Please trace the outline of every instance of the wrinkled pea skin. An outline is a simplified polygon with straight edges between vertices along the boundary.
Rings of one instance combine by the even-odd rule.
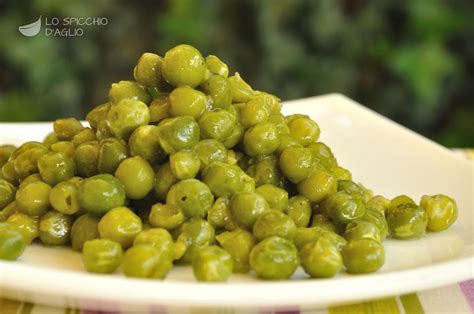
[[[180,181],[171,187],[167,195],[166,202],[168,204],[180,208],[186,218],[203,218],[207,215],[207,210],[211,207],[214,201],[214,197],[208,186],[202,182],[196,179],[189,179]]]
[[[6,163],[16,148],[14,145],[0,145],[0,168]],[[45,144],[48,148],[48,144],[46,142]],[[53,134],[55,133],[51,133],[49,134]]]
[[[348,241],[355,239],[371,239],[380,242],[382,241],[379,230],[376,225],[370,222],[363,220],[356,220],[358,221],[353,221],[347,224],[345,230],[344,234],[344,238]]]
[[[307,146],[312,143],[318,140],[320,133],[320,129],[317,123],[311,119],[304,117],[300,117],[302,118],[297,118],[293,120],[288,123],[288,127],[290,132],[289,134],[299,143],[303,146]]]
[[[391,236],[398,239],[414,239],[422,237],[426,234],[426,230],[428,222],[428,215],[424,209],[413,204],[406,203],[406,204],[399,205],[394,208],[391,208],[386,217],[389,231]]]
[[[256,273],[259,278],[270,280],[276,280],[289,279],[297,269],[298,265],[298,251],[291,241],[277,236],[273,236],[262,241],[253,247],[250,256],[250,263],[251,267]]]
[[[150,212],[149,217],[149,223],[154,227],[167,229],[168,231],[172,231],[182,224],[184,220],[184,216],[182,212],[178,207],[169,205],[170,204],[164,204],[158,203],[153,205]]]
[[[139,100],[126,98],[121,100],[116,104],[112,106],[107,114],[106,122],[109,129],[114,136],[120,139],[128,139],[135,129],[140,126],[147,125],[150,120],[150,113],[146,104]]]
[[[386,216],[390,210],[400,205],[405,205],[407,204],[416,205],[415,201],[413,199],[406,195],[399,195],[391,200],[390,202],[390,206],[388,208],[386,212]]]
[[[17,190],[14,185],[4,180],[0,180],[0,210],[4,208],[13,201],[15,200],[15,193],[16,195]]]
[[[428,218],[427,230],[434,232],[438,232],[446,229],[450,227],[456,220],[458,216],[458,210],[457,205],[455,200],[445,195],[438,194],[431,196],[424,195],[420,202],[420,206],[426,211]]]
[[[365,204],[360,198],[351,196],[351,195],[344,192],[337,192],[324,201],[323,207],[326,212],[331,219],[335,222],[341,224],[345,224],[363,217],[365,213]]]
[[[0,260],[4,260],[11,261],[15,260],[22,255],[25,249],[27,244],[20,230],[15,226],[5,223],[0,223]]]
[[[121,181],[109,174],[101,174],[86,179],[79,185],[79,201],[82,208],[95,215],[100,216],[104,214],[111,209],[115,207],[124,206],[126,197],[125,188]]]
[[[196,145],[200,137],[200,130],[198,125],[192,116],[180,116],[180,117],[164,119],[158,126],[158,137],[161,146],[168,155],[184,149],[191,149]]]
[[[356,183],[351,180],[338,180],[337,184],[337,188],[338,192],[344,192],[354,197],[358,197],[362,199],[364,199],[365,198],[363,189]]]
[[[98,229],[101,239],[108,239],[119,243],[124,249],[128,248],[132,245],[135,238],[142,230],[142,222],[136,214],[127,207],[115,207],[106,213],[100,220],[98,225]]]
[[[280,211],[272,209],[264,212],[258,216],[253,227],[253,233],[257,240],[262,240],[274,236],[278,236],[292,241],[296,233],[297,228],[294,222],[291,218]]]
[[[207,214],[207,220],[212,224],[214,228],[224,228],[231,218],[230,217],[230,211],[229,204],[230,202],[228,198],[221,198],[216,199],[213,205],[208,209]]]
[[[170,260],[173,260],[175,256],[175,247],[172,236],[166,229],[162,228],[152,228],[142,231],[134,238],[133,247],[141,244],[146,244],[154,247],[160,251],[160,255],[166,257]]]
[[[120,103],[123,99],[136,100],[147,104],[152,100],[150,95],[142,85],[141,87],[138,83],[131,81],[120,81],[117,83],[113,83],[109,91],[108,96],[109,103],[115,105]],[[129,102],[130,105],[133,102]]]
[[[228,66],[221,60],[216,56],[214,55],[210,55],[205,58],[206,65],[210,73],[224,77],[227,77],[229,73]]]
[[[75,220],[72,226],[71,231],[71,244],[73,249],[77,251],[82,251],[85,242],[91,240],[98,239],[100,235],[99,236],[98,226],[100,219],[92,214],[87,213],[80,216]]]
[[[99,122],[105,120],[107,116],[107,114],[110,109],[110,104],[108,103],[104,103],[94,108],[86,115],[86,119],[91,127],[95,130],[97,130]]]
[[[228,158],[227,155],[227,150],[225,146],[220,142],[216,140],[212,139],[206,139],[198,142],[194,148],[194,150],[198,156],[201,162],[201,168],[203,169],[207,166],[213,162],[219,162],[226,163]]]
[[[131,199],[142,199],[153,189],[154,179],[154,173],[153,169],[147,161],[140,156],[136,156],[125,159],[121,162],[115,172],[115,177],[120,180],[125,188],[126,196]]]
[[[97,140],[96,135],[96,133],[90,128],[85,128],[79,132],[75,135],[71,141],[74,145],[75,146],[77,146],[83,143],[91,141]]]
[[[205,112],[198,120],[199,127],[201,131],[201,136],[205,139],[214,139],[222,142],[224,140],[230,136],[237,123],[236,117],[229,112],[221,109],[216,109],[218,110]]]
[[[99,142],[98,161],[98,172],[103,174],[107,173],[110,174],[114,174],[120,163],[124,160],[129,157],[129,153],[127,148],[124,142],[115,138],[108,138],[103,140]],[[129,142],[131,150],[135,146],[131,144],[133,135],[138,129],[132,134]],[[132,154],[133,156],[140,154]]]
[[[269,119],[270,115],[269,111],[265,105],[262,100],[257,98],[258,99],[253,99],[249,101],[242,106],[240,110],[240,121],[245,129],[255,126],[256,124],[265,122]]]
[[[50,150],[53,152],[59,152],[64,154],[70,158],[74,158],[76,148],[73,142],[69,141],[58,141],[58,142],[51,144]],[[84,143],[77,145],[78,146],[82,144]]]
[[[225,282],[229,278],[233,271],[233,261],[230,254],[225,250],[217,246],[213,245],[199,249],[194,256],[192,262],[192,267],[195,278],[199,281],[210,282]]]
[[[16,202],[14,201],[4,207],[3,209],[0,209],[0,223],[4,222],[12,215],[16,212],[17,212],[17,209]]]
[[[220,162],[214,162],[205,168],[202,177],[203,181],[211,190],[216,197],[230,197],[241,192],[253,192],[255,189],[255,183],[253,179],[245,173],[242,169],[235,165],[231,165]]]
[[[337,161],[331,149],[325,143],[321,142],[315,142],[308,145],[307,148],[311,151],[313,155],[325,169],[330,170],[337,166]]]
[[[217,109],[215,108],[227,109],[231,105],[232,101],[232,97],[230,85],[228,79],[222,76],[218,75],[213,75],[202,84],[201,88],[206,94],[210,96],[212,108]]]
[[[21,232],[26,243],[28,245],[35,239],[38,237],[38,218],[29,216],[19,212],[17,212],[8,217],[6,221],[8,224],[16,226],[20,232]]]
[[[122,266],[122,270],[127,277],[146,278],[163,279],[172,268],[172,262],[165,256],[160,254],[160,251],[151,245],[143,244],[139,244],[127,250],[123,257]]]
[[[233,272],[238,273],[245,273],[249,272],[250,268],[249,259],[252,248],[256,245],[257,241],[254,236],[250,232],[243,229],[238,228],[232,231],[226,231],[216,236],[216,239],[220,246],[224,249],[231,255],[233,262]]]
[[[382,241],[387,237],[388,233],[388,226],[387,222],[383,213],[382,213],[378,210],[368,207],[367,206],[365,213],[365,214],[361,219],[361,220],[369,222],[376,226],[379,232],[380,238]]]
[[[112,273],[120,266],[123,253],[122,247],[117,243],[113,241],[105,239],[93,239],[85,242],[82,252],[82,259],[84,266],[88,272],[97,273],[108,274]]]
[[[84,126],[81,124],[82,123],[74,118],[67,118],[65,119],[59,119],[55,120],[53,124],[53,128],[57,138],[62,141],[64,140],[68,141],[73,139],[74,136],[84,129]]]
[[[381,268],[385,261],[385,255],[383,247],[380,242],[370,239],[355,239],[348,242],[342,251],[343,261],[346,268],[347,272],[354,274],[361,274],[374,272]]]
[[[232,98],[234,103],[243,103],[249,101],[253,95],[257,94],[256,93],[241,77],[237,71],[234,75],[229,78],[230,87],[231,91]]]
[[[383,214],[385,214],[385,213],[390,206],[391,201],[383,196],[379,195],[377,195],[373,197],[367,202],[367,208],[375,209]]]
[[[19,154],[13,161],[13,165],[16,176],[18,178],[21,180],[30,175],[39,172],[38,165],[38,160],[43,157],[46,152],[47,154],[47,148],[42,145],[40,146],[31,148],[24,151]]]
[[[300,251],[299,258],[300,256],[301,265],[307,274],[308,274],[313,278],[327,278],[335,276],[341,269],[343,265],[342,255],[337,247],[329,240],[319,236],[317,239],[304,245]]]
[[[76,171],[75,161],[62,153],[57,152],[55,153],[48,153],[44,155],[38,160],[38,164],[39,172],[43,181],[53,186],[61,182],[73,177]]]
[[[39,221],[39,237],[42,243],[49,246],[65,245],[69,243],[72,224],[73,220],[71,216],[67,215],[54,211],[50,211],[42,216]]]
[[[265,156],[259,156],[260,158],[251,158],[251,164],[245,171],[254,179],[256,187],[266,184],[271,184],[275,186],[281,186],[283,182],[282,174],[281,174],[276,157],[272,155]]]
[[[170,116],[169,110],[170,106],[169,96],[167,95],[161,95],[155,98],[154,98],[149,107],[150,117],[150,122],[151,124],[155,124],[159,122],[164,119],[169,118]]]
[[[208,221],[202,219],[192,218],[181,224],[179,228],[172,233],[177,247],[177,254],[181,263],[191,263],[196,251],[203,247],[214,244],[215,240],[215,230]],[[179,252],[180,247],[184,248],[184,252]]]
[[[334,166],[330,171],[331,174],[338,180],[352,180],[352,175],[350,171],[344,168],[339,166]]]

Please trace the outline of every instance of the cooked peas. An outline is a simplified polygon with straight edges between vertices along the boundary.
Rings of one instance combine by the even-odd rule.
[[[215,241],[215,230],[208,221],[201,219],[191,218],[180,226],[174,233],[174,237],[176,240],[176,247],[177,255],[182,263],[191,263],[195,253],[201,248],[213,244]],[[183,252],[181,252],[181,248],[185,248]]]
[[[52,246],[59,245],[65,245],[69,243],[72,224],[72,217],[52,210],[47,213],[40,218],[39,223],[39,238],[43,244]]]
[[[110,88],[108,96],[109,102],[114,105],[119,104],[122,100],[126,99],[135,100],[148,104],[151,100],[151,96],[146,90],[146,89],[135,82],[131,81],[120,81],[117,83],[113,83]],[[132,102],[128,102],[128,104],[133,104]],[[113,109],[113,105],[111,109]]]
[[[143,198],[153,189],[154,179],[154,171],[148,162],[140,156],[136,156],[125,159],[121,162],[115,172],[115,177],[120,180],[125,188],[126,196],[131,199],[139,199]]]
[[[246,131],[244,135],[243,142],[246,153],[250,156],[264,155],[273,153],[278,147],[280,142],[279,137],[278,131],[276,127],[273,123],[267,122],[263,122],[257,124],[251,128]]]
[[[445,195],[439,194],[431,196],[423,196],[421,200],[420,205],[426,212],[428,217],[428,221],[427,228],[429,231],[438,232],[446,229],[454,223],[458,216],[458,209],[455,200]]]
[[[80,206],[89,212],[96,215],[101,216],[111,209],[115,207],[123,206],[125,203],[125,188],[122,182],[113,176],[108,174],[101,174],[86,179],[79,185],[79,198]]]
[[[150,113],[146,104],[138,99],[125,98],[121,100],[116,104],[112,106],[107,114],[107,125],[112,134],[119,139],[128,139],[134,130],[140,126],[149,124],[150,118]]]
[[[227,65],[216,56],[214,55],[210,55],[205,58],[206,65],[209,70],[212,74],[219,75],[223,77],[227,77],[229,72]]]
[[[98,226],[100,219],[92,214],[87,213],[77,218],[74,222],[71,229],[71,240],[72,248],[77,251],[82,251],[85,242],[99,238]]]
[[[181,180],[193,178],[197,175],[201,167],[201,161],[198,155],[193,151],[185,151],[183,150],[173,154],[169,156],[171,170],[173,174],[176,178]]]
[[[214,201],[214,197],[211,192],[208,186],[202,182],[196,179],[189,179],[180,181],[171,187],[167,195],[166,201],[169,205],[179,207],[186,218],[204,218],[207,213],[207,211],[212,205]]]
[[[15,186],[8,182],[0,179],[0,209],[2,209],[8,205],[10,203],[15,200],[15,195],[17,191],[15,187]]]
[[[6,221],[8,224],[16,226],[22,234],[26,244],[30,244],[32,241],[38,237],[38,218],[29,216],[19,212],[17,212],[8,217]]]
[[[25,249],[27,244],[25,240],[21,231],[15,226],[4,223],[0,223],[0,260],[15,260],[22,254]]]
[[[134,238],[133,247],[141,244],[146,244],[154,247],[159,250],[161,255],[167,257],[171,260],[173,260],[175,256],[175,246],[171,235],[166,229],[160,228],[152,228],[142,231]]]
[[[147,52],[142,54],[137,63],[133,71],[134,77],[138,84],[145,86],[152,87],[159,86],[162,80],[160,68],[163,60],[159,55],[152,53]]]
[[[250,257],[250,252],[257,242],[255,238],[252,233],[243,229],[238,228],[232,231],[226,231],[216,236],[216,239],[220,246],[226,250],[231,256],[233,261],[233,272],[240,273],[247,273],[250,269],[249,259]]]
[[[212,109],[218,108],[227,109],[231,105],[232,101],[232,96],[230,86],[228,79],[219,75],[213,75],[202,84],[201,87],[204,92],[210,96]]]
[[[126,251],[123,257],[122,268],[125,275],[129,277],[163,279],[172,267],[172,261],[167,256],[161,255],[159,249],[147,244],[139,244],[132,247]]]
[[[106,213],[100,220],[98,225],[98,229],[101,239],[109,239],[118,243],[125,249],[131,246],[135,238],[142,230],[142,222],[136,214],[127,207],[116,207]]]
[[[288,206],[288,192],[282,189],[271,184],[265,184],[261,185],[255,189],[255,192],[259,194],[266,200],[270,207],[270,208],[278,210],[286,213]]]
[[[248,229],[252,229],[258,217],[266,211],[268,211],[270,208],[265,198],[258,194],[253,192],[242,192],[233,197],[230,204],[230,210],[232,217],[236,223],[244,228]]]
[[[192,265],[194,276],[198,281],[217,282],[226,281],[232,273],[233,267],[233,262],[230,254],[226,250],[214,245],[212,246],[204,247],[197,251],[193,258]]]
[[[426,211],[422,208],[410,203],[399,205],[394,208],[391,208],[386,217],[389,231],[392,237],[400,239],[408,239],[419,238],[425,235],[428,222],[428,216]]]
[[[287,212],[288,216],[292,219],[297,227],[308,227],[311,217],[312,210],[310,204],[309,200],[303,196],[297,195],[290,198],[288,204],[288,208]]]
[[[201,84],[205,78],[207,69],[205,61],[200,52],[192,46],[186,45],[179,45],[166,52],[161,68],[162,73],[167,82],[174,86],[189,86],[193,88]]]
[[[55,121],[53,125],[54,131],[58,140],[64,141],[64,140],[68,141],[73,139],[74,136],[84,129],[84,127],[81,123],[81,122],[73,118],[68,118],[64,119],[59,119]]]
[[[296,226],[294,222],[291,218],[280,211],[272,209],[264,212],[257,218],[253,227],[253,234],[258,240],[262,240],[269,237],[274,236],[278,236],[289,240],[293,240],[296,232]]]
[[[281,153],[279,158],[279,162],[280,168],[283,174],[292,182],[296,184],[309,177],[315,168],[315,163],[314,156],[310,149],[301,147],[286,147]]]
[[[149,217],[149,222],[152,226],[166,229],[170,231],[178,227],[184,220],[184,216],[182,212],[178,207],[166,204],[156,203],[158,204],[153,205],[150,212]]]
[[[200,134],[199,126],[192,116],[180,116],[180,117],[164,119],[158,126],[158,138],[161,146],[168,155],[184,149],[190,149],[194,147],[199,140]]]
[[[205,112],[199,119],[198,121],[201,132],[201,136],[206,139],[214,139],[219,141],[223,141],[231,135],[233,130],[236,125],[236,117],[231,113],[225,110],[217,109],[218,110]]]
[[[16,194],[16,205],[18,210],[23,213],[32,216],[37,216],[42,215],[46,213],[50,207],[50,203],[49,196],[51,189],[49,185],[41,181],[36,181],[24,185],[19,188]]]
[[[316,170],[307,178],[298,183],[297,187],[299,194],[304,196],[309,199],[313,203],[317,203],[322,201],[328,197],[336,193],[337,189],[337,182],[335,178],[329,173],[325,171],[321,170]]]
[[[301,261],[301,265],[305,271],[307,273],[313,278],[326,278],[335,276],[341,269],[343,265],[342,255],[337,247],[329,240],[323,237],[319,237],[312,242],[305,244],[302,248],[299,255]]]
[[[74,159],[76,166],[77,174],[83,177],[90,177],[99,173],[98,165],[100,156],[99,145],[98,141],[92,141],[81,144],[75,149],[74,154]]]
[[[230,197],[241,192],[253,192],[255,189],[255,184],[252,178],[250,177],[238,166],[220,162],[214,162],[205,168],[202,177],[204,183],[210,188],[212,193],[217,197]]]
[[[115,138],[109,138],[101,140],[99,144],[98,157],[98,172],[103,173],[114,174],[120,163],[128,157],[129,157],[128,149],[123,141]],[[130,148],[133,156],[140,155],[136,152],[140,149],[137,149],[134,134],[141,131],[139,131],[141,127],[139,127],[135,131],[130,138],[129,142]],[[143,136],[139,139],[143,140]],[[152,145],[150,147],[152,150]],[[146,141],[146,143],[150,143]],[[141,156],[145,158],[147,157]],[[146,127],[148,126],[141,126]]]
[[[122,248],[119,243],[110,240],[104,239],[93,239],[85,242],[82,252],[82,260],[85,267],[88,272],[107,274],[112,273],[119,267],[121,262],[122,256]]]
[[[385,261],[385,255],[383,247],[381,243],[372,239],[366,239],[356,239],[349,241],[342,251],[343,261],[346,268],[349,273],[358,274],[369,273],[377,271],[378,269],[382,267]]]
[[[170,105],[169,110],[170,115],[174,117],[181,116],[191,116],[197,119],[201,116],[206,109],[208,100],[205,94],[202,92],[189,87],[178,87],[171,92],[169,96]]]
[[[328,215],[335,222],[341,224],[345,224],[363,217],[365,213],[365,206],[364,202],[360,199],[344,192],[338,192],[332,195],[325,201],[323,205],[324,209]]]

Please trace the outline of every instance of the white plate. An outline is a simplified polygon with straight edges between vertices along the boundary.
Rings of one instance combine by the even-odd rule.
[[[220,284],[195,283],[189,267],[176,267],[164,282],[148,280],[127,279],[120,275],[104,276],[84,273],[79,254],[62,248],[46,248],[36,245],[29,247],[19,262],[0,262],[0,295],[32,302],[63,306],[115,310],[158,310],[197,307],[209,309],[239,308],[267,309],[276,307],[307,309],[370,299],[422,290],[473,278],[474,224],[472,211],[474,207],[473,190],[474,166],[468,161],[455,155],[448,150],[340,95],[334,94],[288,102],[284,106],[284,113],[306,113],[318,121],[322,130],[321,140],[327,142],[333,149],[341,165],[351,170],[356,181],[361,181],[377,193],[391,197],[405,193],[418,200],[423,194],[444,193],[456,198],[460,211],[459,218],[455,225],[445,232],[430,234],[424,239],[408,241],[385,240],[386,254],[386,265],[376,274],[353,276],[342,273],[334,279],[318,280],[308,279],[300,269],[292,281],[270,282],[259,281],[248,275],[234,275],[228,283]],[[0,143],[12,142],[17,144],[30,139],[41,140],[50,128],[51,124],[0,124]]]

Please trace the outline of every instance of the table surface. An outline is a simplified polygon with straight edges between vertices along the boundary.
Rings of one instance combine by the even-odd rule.
[[[412,314],[435,313],[474,313],[474,279],[453,285],[425,291],[355,304],[332,307],[325,309],[318,309],[306,311],[302,311],[298,308],[290,308],[283,310],[261,310],[251,313],[266,314],[298,314],[300,313],[311,314],[327,313],[332,314],[366,314],[373,313],[396,314],[401,313]],[[0,298],[0,314],[48,314],[57,313],[72,314],[81,313],[85,314],[114,313],[120,313],[116,311],[97,311],[86,309],[59,308]],[[239,314],[248,313],[248,310],[218,310],[214,311],[207,309],[197,310],[191,309],[184,312],[196,314],[201,313]],[[474,161],[474,149],[458,149],[454,151]],[[474,276],[474,264],[473,266],[473,278]]]

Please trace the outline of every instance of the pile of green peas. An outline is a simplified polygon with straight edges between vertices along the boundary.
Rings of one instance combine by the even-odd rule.
[[[119,267],[129,277],[164,279],[175,264],[190,264],[198,281],[226,281],[232,273],[254,272],[259,278],[273,280],[289,279],[300,265],[311,278],[329,278],[344,270],[354,274],[375,272],[383,266],[385,259],[383,241],[389,236],[396,239],[413,239],[422,237],[428,232],[444,231],[456,221],[458,212],[455,200],[445,195],[424,196],[418,204],[405,194],[390,200],[382,196],[375,196],[362,185],[353,181],[351,173],[339,165],[330,148],[319,140],[320,128],[316,122],[302,114],[282,115],[280,98],[254,89],[236,73],[230,77],[227,65],[214,55],[203,57],[197,49],[188,45],[178,45],[162,56],[144,52],[133,71],[135,80],[113,83],[108,93],[108,101],[92,109],[87,115],[88,127],[72,117],[54,121],[54,130],[41,142],[28,142],[18,147],[7,145],[0,146],[0,260],[16,260],[31,242],[40,242],[46,246],[70,246],[81,253],[85,270],[95,273],[115,273]]]

